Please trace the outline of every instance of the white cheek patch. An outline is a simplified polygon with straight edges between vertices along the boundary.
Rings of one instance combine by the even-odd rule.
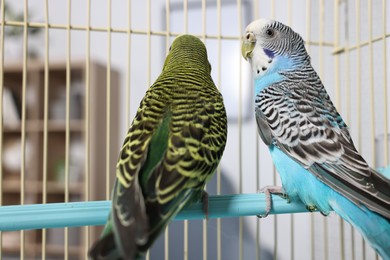
[[[262,76],[266,73],[268,69],[271,65],[273,60],[264,52],[262,48],[260,48],[256,47],[253,51],[252,58],[252,70],[254,75],[256,75],[256,77],[261,76]]]

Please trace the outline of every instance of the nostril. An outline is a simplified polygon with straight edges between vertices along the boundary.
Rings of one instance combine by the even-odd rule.
[[[251,32],[247,32],[245,35],[245,39],[250,42],[252,43],[255,42],[255,37],[253,33]]]
[[[271,63],[272,61],[272,59],[268,60],[268,63]]]
[[[262,67],[262,71],[265,71],[267,68],[266,67]]]
[[[257,74],[261,73],[260,72],[260,70],[257,70]]]

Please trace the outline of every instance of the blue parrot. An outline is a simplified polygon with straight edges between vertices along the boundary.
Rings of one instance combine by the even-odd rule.
[[[390,179],[390,165],[386,166],[388,167],[382,167],[377,169],[377,171],[383,175],[387,178]]]
[[[328,215],[330,211],[334,211],[357,229],[376,251],[380,255],[385,259],[390,259],[390,180],[370,167],[355,148],[347,126],[333,104],[320,79],[312,66],[302,38],[289,27],[277,21],[264,19],[254,21],[247,26],[242,45],[242,56],[250,62],[254,79],[255,97],[255,113],[259,135],[268,147],[284,188],[267,188],[264,192],[284,192],[290,200],[301,200],[309,210],[318,210],[324,215]]]

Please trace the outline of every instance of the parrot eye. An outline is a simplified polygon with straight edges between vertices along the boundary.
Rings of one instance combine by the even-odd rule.
[[[266,32],[267,35],[271,37],[274,36],[275,33],[273,29],[267,29]]]

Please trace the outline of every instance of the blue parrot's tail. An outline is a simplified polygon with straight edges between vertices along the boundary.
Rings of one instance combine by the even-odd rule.
[[[386,166],[388,167],[378,168],[377,171],[387,178],[390,179],[390,165]]]
[[[376,213],[371,211],[364,206],[363,205],[359,206],[356,205],[344,197],[338,194],[339,197],[332,203],[331,203],[334,210],[338,214],[345,220],[354,226],[364,237],[376,251],[385,260],[390,260],[390,220]]]

